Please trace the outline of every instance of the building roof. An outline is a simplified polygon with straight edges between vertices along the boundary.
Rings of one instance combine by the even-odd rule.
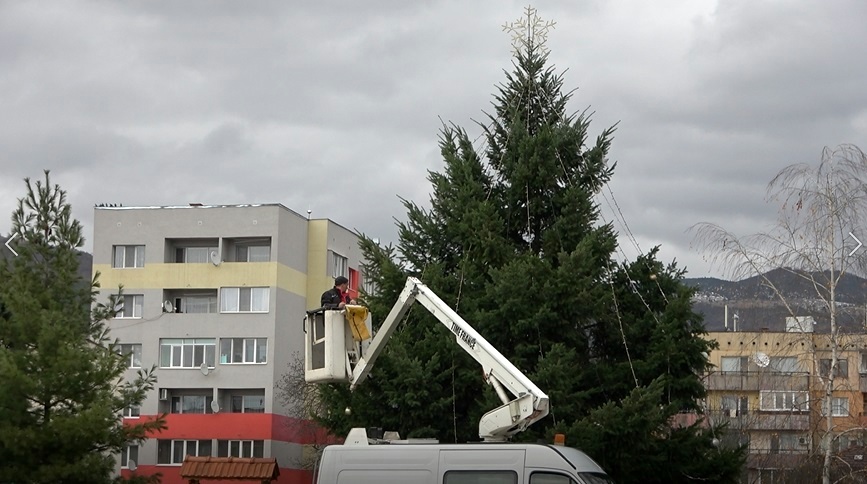
[[[201,457],[186,455],[179,475],[185,479],[219,479],[242,480],[255,480],[259,481],[276,480],[279,475],[279,469],[275,458],[247,458],[225,457]]]
[[[309,220],[326,220],[350,232],[357,232],[329,218],[310,218],[311,211],[305,216],[286,206],[281,203],[236,204],[214,204],[190,203],[186,205],[153,205],[131,206],[125,206],[121,204],[99,204],[94,207],[95,210],[114,210],[118,211],[131,210],[168,210],[191,209],[212,209],[235,208],[266,207],[277,207],[286,211],[297,217]]]

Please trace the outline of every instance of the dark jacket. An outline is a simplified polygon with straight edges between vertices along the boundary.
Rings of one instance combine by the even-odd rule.
[[[344,298],[339,288],[334,287],[329,290],[323,293],[321,297],[321,306],[327,309],[333,309],[338,308],[341,302],[348,303]]]

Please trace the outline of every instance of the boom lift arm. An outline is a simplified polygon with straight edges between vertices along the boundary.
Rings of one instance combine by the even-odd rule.
[[[375,361],[398,325],[414,302],[418,301],[455,335],[456,343],[482,366],[485,379],[495,390],[503,405],[484,414],[479,423],[479,435],[485,441],[503,441],[546,416],[549,411],[549,400],[547,395],[542,391],[429,288],[416,278],[410,277],[393,308],[383,322],[364,355],[358,359],[349,378],[352,390],[365,380]]]

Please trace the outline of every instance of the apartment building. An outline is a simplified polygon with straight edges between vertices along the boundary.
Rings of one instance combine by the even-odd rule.
[[[141,419],[167,413],[167,429],[138,446],[126,449],[119,459],[119,472],[124,475],[161,473],[165,484],[182,483],[179,473],[184,456],[249,457],[275,457],[279,463],[280,483],[310,483],[311,475],[304,467],[314,436],[296,410],[283,405],[275,384],[303,354],[303,318],[306,310],[318,307],[321,293],[333,286],[333,277],[340,275],[350,278],[351,292],[357,292],[362,281],[361,257],[356,234],[327,219],[311,220],[278,204],[218,206],[182,206],[152,207],[95,207],[93,270],[100,273],[100,300],[105,301],[123,285],[123,307],[110,324],[111,334],[129,357],[128,377],[133,377],[139,369],[156,366],[157,386],[140,407],[126,409],[124,419]]]
[[[821,454],[830,444],[839,461],[855,469],[864,467],[865,402],[867,398],[867,334],[848,334],[840,336],[839,364],[834,373],[830,405],[823,404],[832,358],[832,346],[829,334],[813,333],[811,318],[790,318],[785,332],[712,332],[707,337],[718,342],[719,348],[710,355],[710,361],[716,368],[706,376],[708,417],[713,421],[727,423],[729,431],[724,438],[731,444],[749,444],[746,482],[787,482],[787,471],[803,465],[811,455]]]

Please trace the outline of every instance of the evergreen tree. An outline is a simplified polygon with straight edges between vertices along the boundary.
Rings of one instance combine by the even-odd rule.
[[[613,174],[614,166],[606,161],[614,128],[604,129],[591,145],[588,140],[589,118],[566,112],[571,93],[563,93],[563,77],[547,65],[548,55],[530,36],[516,53],[513,70],[495,94],[495,110],[484,129],[488,146],[482,157],[463,128],[445,125],[439,140],[445,171],[428,173],[433,190],[429,210],[406,200],[407,221],[399,224],[399,246],[381,248],[366,239],[361,246],[370,264],[365,273],[380,287],[378,293],[367,298],[375,317],[384,318],[408,275],[418,276],[551,397],[551,415],[516,438],[549,440],[555,431],[566,431],[571,444],[588,452],[620,483],[684,482],[696,479],[717,482],[736,482],[743,459],[743,449],[717,448],[722,429],[672,425],[674,415],[682,411],[700,412],[699,401],[705,394],[701,379],[712,344],[702,339],[701,319],[690,307],[691,290],[682,284],[684,273],[673,264],[666,267],[656,259],[656,248],[631,263],[615,263],[616,235],[611,226],[602,222],[593,198]],[[351,394],[343,387],[323,388],[323,400],[333,409],[321,421],[339,434],[354,426],[379,426],[413,436],[434,436],[445,442],[478,439],[477,424],[482,413],[499,405],[494,392],[485,389],[477,364],[456,346],[452,334],[423,310],[411,311],[377,363],[371,379]],[[348,417],[341,410],[348,406],[353,410]]]
[[[128,360],[109,338],[105,321],[117,312],[116,302],[96,304],[97,274],[92,281],[83,280],[78,273],[77,249],[83,245],[82,225],[72,218],[65,192],[51,183],[46,170],[44,182],[26,179],[27,195],[19,200],[13,215],[13,233],[19,236],[16,249],[19,255],[0,265],[0,392],[0,482],[31,483],[101,483],[114,481],[115,457],[125,446],[140,443],[148,432],[159,430],[165,425],[162,419],[145,420],[125,426],[120,415],[125,407],[139,406],[156,381],[151,371],[141,371],[134,381],[122,382]]]

